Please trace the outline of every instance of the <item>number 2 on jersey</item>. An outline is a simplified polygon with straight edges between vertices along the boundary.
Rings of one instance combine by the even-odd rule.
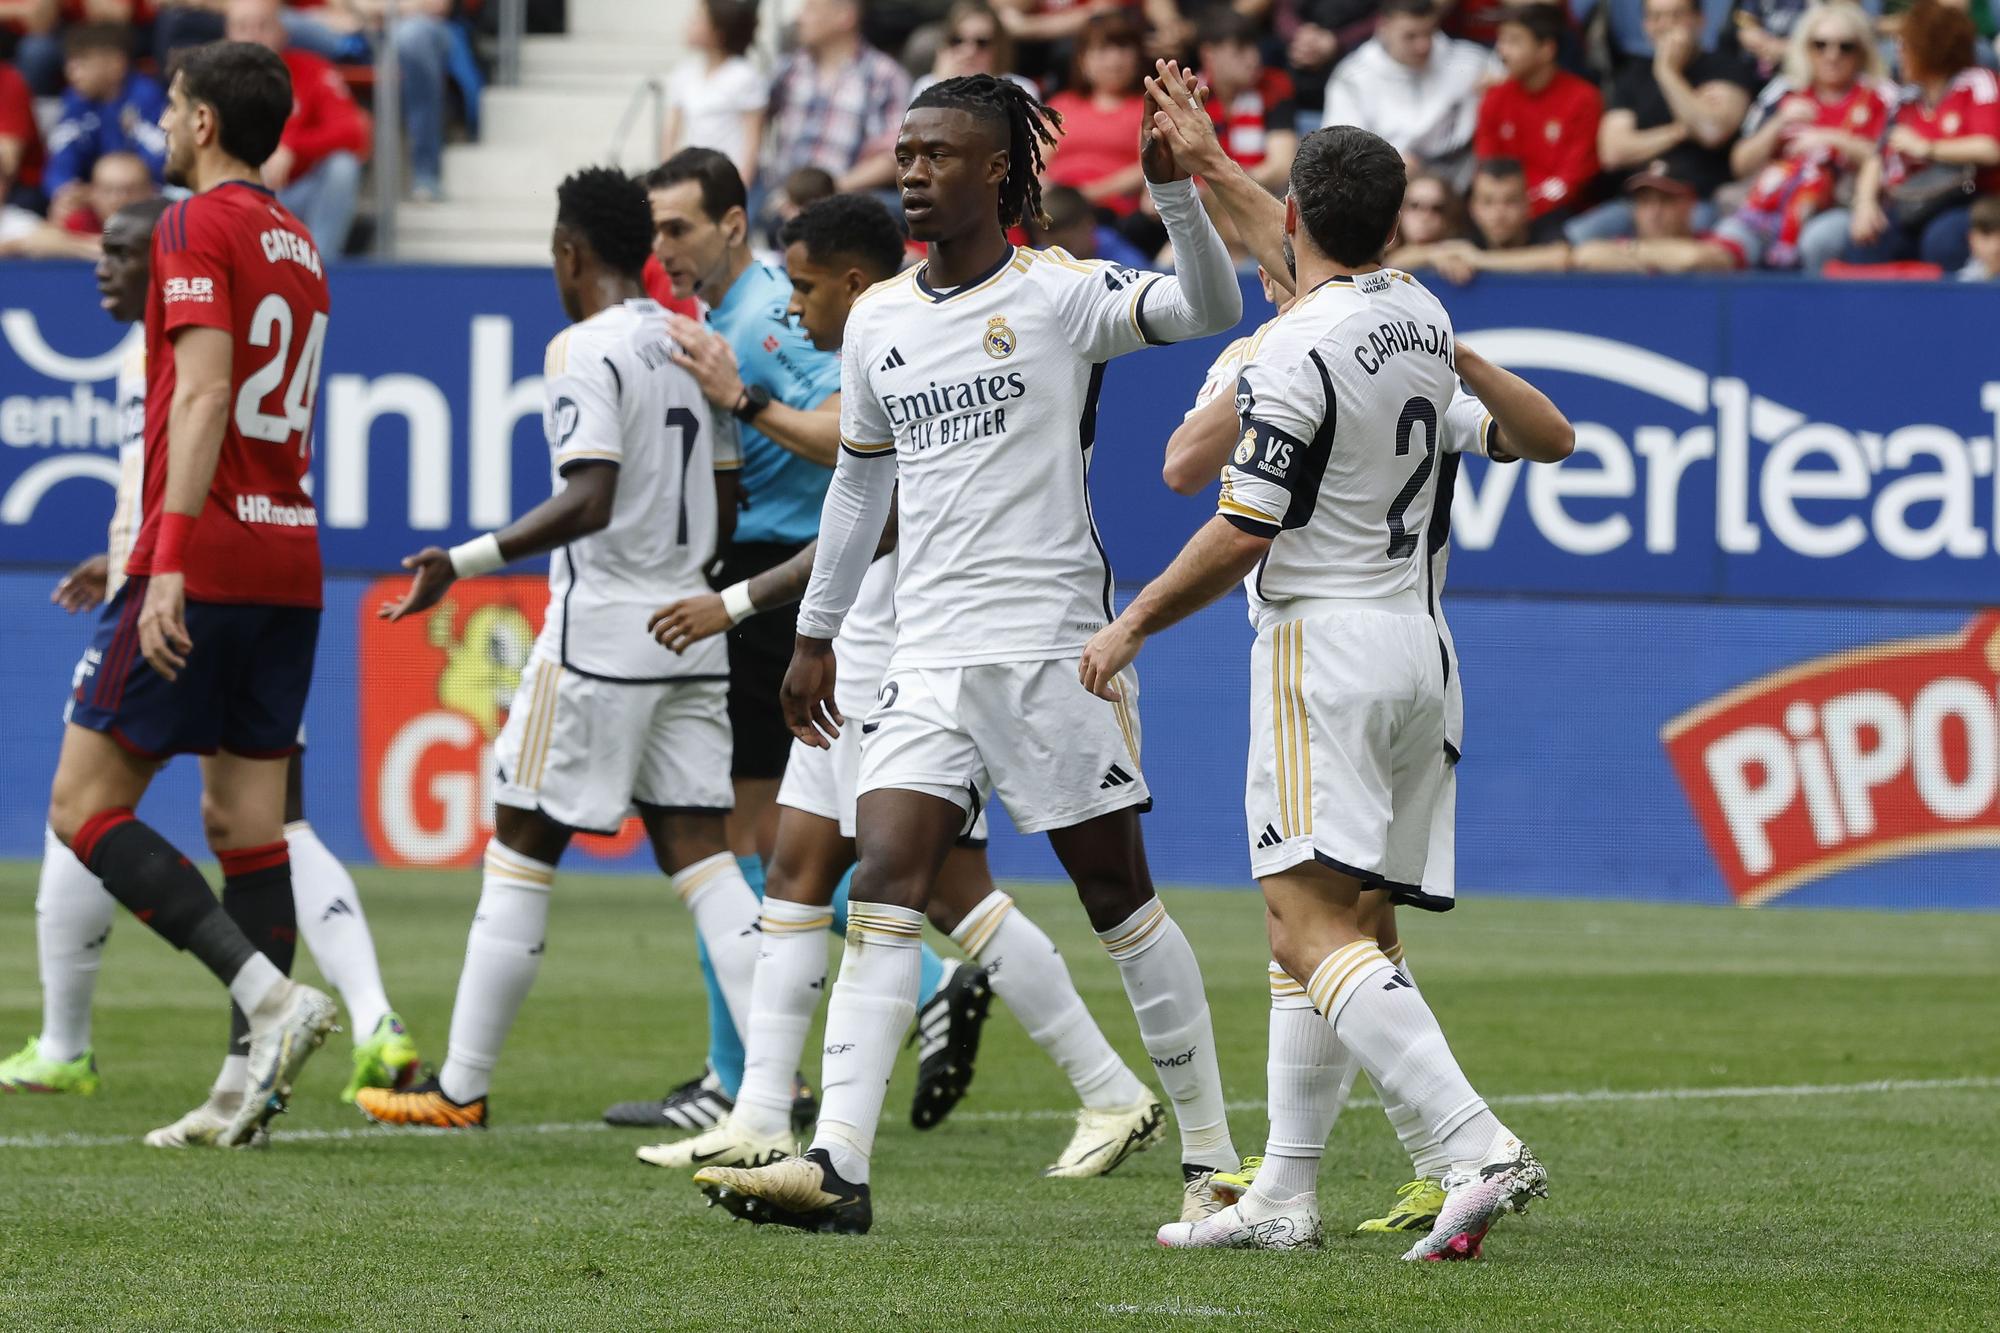
[[[1390,504],[1387,514],[1389,541],[1387,553],[1390,558],[1406,557],[1416,546],[1419,534],[1405,530],[1404,515],[1433,470],[1438,439],[1439,417],[1436,407],[1427,398],[1413,397],[1402,408],[1396,428],[1395,453],[1399,458],[1410,453],[1412,432],[1420,423],[1424,429],[1424,457]]]
[[[291,304],[275,292],[263,298],[253,312],[246,337],[250,347],[276,347],[271,359],[244,379],[234,403],[234,417],[238,432],[246,438],[281,444],[298,434],[301,457],[306,453],[320,370],[327,319],[324,312],[314,311],[278,413],[264,412],[265,401],[283,382],[290,354],[294,320]]]

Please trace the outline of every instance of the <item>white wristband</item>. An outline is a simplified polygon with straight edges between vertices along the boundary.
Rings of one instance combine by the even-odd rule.
[[[455,575],[461,578],[483,575],[503,567],[506,562],[495,534],[490,532],[450,549],[448,555]]]
[[[729,614],[732,624],[738,625],[757,612],[751,598],[749,581],[745,580],[737,583],[723,590],[720,595],[725,611]]]

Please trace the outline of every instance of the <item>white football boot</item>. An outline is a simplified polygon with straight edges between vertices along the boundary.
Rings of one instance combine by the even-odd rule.
[[[1525,1212],[1532,1198],[1547,1198],[1547,1172],[1525,1145],[1504,1128],[1499,1129],[1482,1160],[1469,1170],[1453,1170],[1443,1181],[1446,1197],[1432,1230],[1402,1257],[1410,1261],[1451,1261],[1477,1259],[1485,1235],[1501,1214]]]
[[[218,1137],[221,1146],[240,1147],[253,1146],[271,1119],[284,1111],[297,1073],[335,1027],[338,1011],[330,997],[307,985],[286,981],[276,1017],[263,1024],[261,1031],[253,1024],[247,1060],[248,1082],[242,1101]]]
[[[668,1169],[693,1170],[711,1166],[755,1168],[791,1157],[796,1149],[796,1142],[785,1133],[768,1136],[757,1134],[731,1116],[711,1128],[691,1137],[638,1148],[636,1155],[643,1162]]]
[[[1106,1109],[1081,1108],[1078,1112],[1075,1132],[1056,1162],[1042,1171],[1043,1177],[1078,1179],[1107,1175],[1131,1156],[1152,1146],[1164,1136],[1165,1112],[1161,1103],[1147,1098],[1129,1107]]]
[[[1219,1248],[1289,1250],[1316,1248],[1321,1244],[1322,1228],[1315,1195],[1306,1194],[1275,1204],[1268,1204],[1252,1194],[1198,1221],[1172,1222],[1160,1227],[1156,1236],[1160,1245],[1171,1248]]]

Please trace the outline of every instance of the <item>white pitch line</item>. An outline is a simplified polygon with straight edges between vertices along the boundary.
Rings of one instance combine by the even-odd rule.
[[[1501,1095],[1486,1099],[1491,1105],[1568,1105],[1821,1097],[1986,1089],[2000,1089],[2000,1075],[1926,1080],[1884,1080],[1839,1084],[1760,1085],[1626,1090],[1606,1089]],[[284,1142],[321,1142],[447,1136],[464,1131],[371,1126],[340,1129],[309,1129],[273,1132],[272,1139]],[[138,1135],[49,1134],[0,1137],[0,1149],[98,1148],[138,1144]],[[1074,1109],[1032,1109],[1012,1111],[960,1111],[950,1119],[971,1124],[1073,1119]],[[607,1132],[610,1127],[600,1121],[495,1126],[483,1133],[504,1136],[581,1134]],[[1231,1111],[1262,1109],[1263,1101],[1236,1101],[1226,1104]],[[1346,1104],[1352,1108],[1377,1108],[1380,1102],[1357,1097]]]

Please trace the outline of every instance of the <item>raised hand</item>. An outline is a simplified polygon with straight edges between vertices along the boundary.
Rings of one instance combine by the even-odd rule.
[[[1142,139],[1142,152],[1149,145],[1165,145],[1178,174],[1164,177],[1155,176],[1152,161],[1147,161],[1146,171],[1149,179],[1182,179],[1191,174],[1210,174],[1222,168],[1229,160],[1220,142],[1215,126],[1206,106],[1210,89],[1200,84],[1174,60],[1157,61],[1155,74],[1144,80],[1150,109]]]

